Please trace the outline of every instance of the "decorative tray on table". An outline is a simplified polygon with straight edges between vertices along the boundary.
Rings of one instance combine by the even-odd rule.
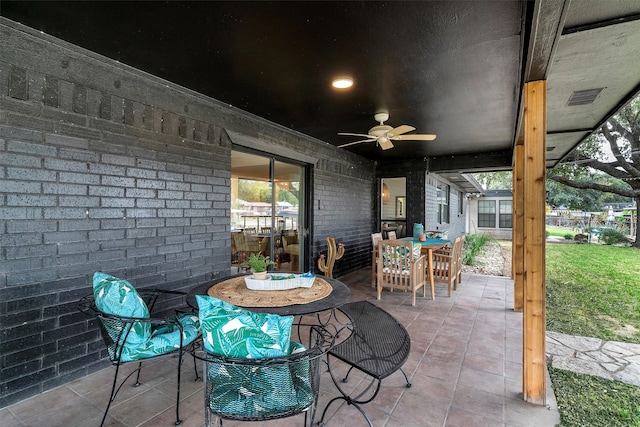
[[[314,275],[310,273],[305,273],[303,274],[290,274],[286,275],[280,274],[273,274],[267,275],[267,280],[257,280],[253,278],[253,275],[245,277],[245,281],[248,289],[255,290],[285,290],[303,287],[308,288],[312,287],[315,279]]]

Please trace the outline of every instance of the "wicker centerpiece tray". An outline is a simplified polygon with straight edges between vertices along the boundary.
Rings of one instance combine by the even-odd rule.
[[[250,276],[245,277],[245,282],[248,289],[255,290],[285,290],[303,287],[304,288],[309,288],[313,285],[315,278],[313,275],[307,274],[297,275],[293,274],[285,275],[272,274],[267,276],[267,280],[257,280]]]

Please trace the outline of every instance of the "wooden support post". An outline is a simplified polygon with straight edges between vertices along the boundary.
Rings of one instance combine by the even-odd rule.
[[[546,197],[545,180],[546,146],[546,81],[533,81],[525,84],[524,93],[524,265],[523,350],[523,387],[524,401],[542,405],[546,404],[546,365],[545,344],[546,336],[545,301],[545,201]]]
[[[516,145],[514,149],[513,184],[513,203],[512,208],[513,212],[512,231],[512,277],[514,280],[514,311],[523,312],[524,300],[524,145]]]

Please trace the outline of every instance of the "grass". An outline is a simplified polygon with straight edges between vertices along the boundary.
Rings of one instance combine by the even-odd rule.
[[[547,298],[547,329],[551,331],[640,344],[640,251],[633,248],[594,245],[548,244],[546,248]],[[561,427],[603,426],[612,427],[621,426],[640,427],[640,387],[592,376],[570,372],[549,367],[549,372],[561,415]]]
[[[547,328],[552,331],[618,341],[640,343],[640,251],[634,248],[599,245],[550,244],[546,246],[547,255],[546,266],[547,288]]]
[[[579,374],[549,367],[549,372],[561,415],[561,427],[581,427],[585,426],[596,427],[640,427],[640,388],[620,382],[587,375]]]
[[[546,226],[546,231],[549,236],[562,237],[564,238],[565,236],[570,235],[572,239],[577,233],[577,232],[571,229],[552,226]]]

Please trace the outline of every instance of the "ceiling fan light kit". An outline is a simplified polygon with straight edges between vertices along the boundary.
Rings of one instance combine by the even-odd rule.
[[[394,147],[391,141],[404,140],[417,140],[428,141],[436,139],[436,135],[430,134],[421,134],[403,135],[416,129],[408,125],[401,125],[395,128],[383,123],[389,118],[389,114],[385,112],[379,112],[374,115],[374,119],[380,124],[371,128],[367,134],[347,133],[338,133],[338,135],[355,136],[364,137],[365,139],[337,146],[341,148],[365,142],[375,142],[383,151]]]

